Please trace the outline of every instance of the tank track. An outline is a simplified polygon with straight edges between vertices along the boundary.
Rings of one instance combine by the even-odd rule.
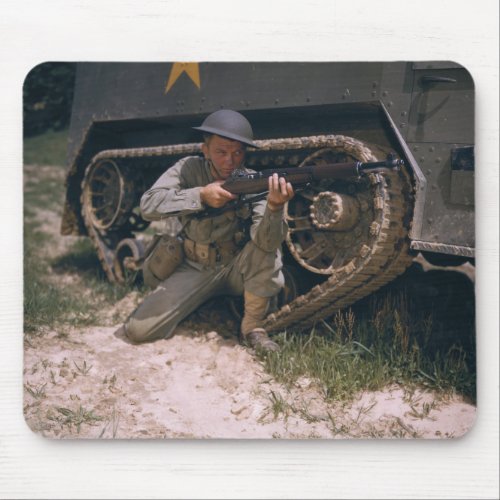
[[[342,267],[335,270],[324,283],[315,286],[308,292],[298,297],[267,318],[265,326],[269,332],[282,330],[291,325],[301,328],[309,326],[320,320],[328,317],[338,310],[345,308],[388,283],[404,272],[412,264],[412,257],[409,252],[409,241],[408,237],[412,205],[410,188],[411,184],[407,173],[403,171],[381,175],[372,173],[369,177],[373,191],[374,207],[374,219],[370,227],[372,238],[370,245],[362,245],[358,255]],[[341,147],[362,161],[372,161],[377,159],[371,150],[355,139],[342,138],[342,144],[329,143],[329,147]]]
[[[301,327],[310,325],[372,293],[398,276],[411,264],[408,238],[412,193],[407,172],[401,171],[388,174],[370,174],[369,180],[373,196],[373,221],[370,226],[370,243],[361,247],[359,254],[343,266],[332,271],[324,282],[315,286],[267,317],[265,326],[270,332],[282,330],[292,325]],[[96,155],[86,170],[82,183],[81,200],[83,220],[89,236],[92,240],[103,268],[111,281],[118,281],[113,270],[114,250],[120,241],[113,233],[94,226],[85,195],[85,186],[94,165],[106,160],[114,161],[137,158],[144,160],[145,164],[158,158],[167,159],[166,166],[179,157],[201,153],[201,143],[184,144],[155,147],[105,150]],[[372,161],[380,159],[380,152],[353,138],[339,135],[321,135],[304,137],[261,140],[255,141],[259,147],[260,165],[265,165],[269,158],[277,158],[281,154],[289,155],[286,161],[291,164],[300,162],[294,154],[326,148],[338,149],[360,161]],[[131,231],[120,234],[119,239],[130,237]],[[130,191],[130,186],[125,186],[124,192]],[[254,150],[249,150],[250,159]],[[247,165],[253,167],[250,160]],[[281,160],[274,163],[280,164]]]

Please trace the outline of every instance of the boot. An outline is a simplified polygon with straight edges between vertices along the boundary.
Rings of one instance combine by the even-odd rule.
[[[267,333],[262,326],[263,321],[268,311],[269,302],[269,298],[257,296],[245,290],[244,295],[244,314],[241,326],[241,335],[243,343],[253,348],[268,351],[279,351],[279,346],[269,338]]]

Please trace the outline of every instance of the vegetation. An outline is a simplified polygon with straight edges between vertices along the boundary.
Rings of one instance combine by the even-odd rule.
[[[24,136],[27,137],[50,130],[62,130],[68,126],[70,117],[76,70],[76,65],[72,63],[47,62],[36,66],[30,71],[26,77],[23,88],[23,108]]]
[[[48,328],[58,328],[62,334],[66,325],[77,326],[94,325],[106,323],[104,316],[106,311],[133,290],[141,290],[134,285],[120,286],[110,284],[102,272],[93,247],[88,240],[79,240],[61,256],[53,258],[43,256],[43,248],[38,244],[42,240],[50,244],[50,238],[44,238],[38,230],[25,233],[24,270],[24,315],[25,333],[32,334],[43,332]],[[78,273],[73,282],[62,287],[53,280],[55,275],[63,273]],[[115,321],[121,318],[111,318]]]
[[[95,414],[93,410],[87,410],[80,404],[77,409],[72,410],[72,409],[61,407],[56,408],[56,413],[50,412],[46,418],[59,424],[62,429],[65,425],[70,429],[75,428],[77,433],[79,433],[82,424],[92,425],[96,425],[96,422],[102,421],[103,417]]]
[[[283,350],[279,353],[261,354],[265,367],[276,379],[286,384],[292,384],[301,376],[313,378],[328,400],[347,400],[360,391],[367,390],[379,390],[396,383],[412,388],[418,386],[446,393],[457,392],[475,401],[476,393],[475,340],[474,317],[447,317],[445,323],[436,310],[427,311],[420,309],[418,303],[411,305],[406,291],[395,291],[386,288],[352,309],[340,311],[329,321],[323,321],[309,331],[282,332],[277,339]]]
[[[30,137],[25,139],[23,148],[24,164],[33,165],[53,165],[64,166],[66,163],[66,157],[68,129],[56,131],[49,130],[43,134]]]
[[[41,333],[48,328],[58,327],[64,332],[64,325],[80,326],[100,323],[102,319],[102,312],[113,305],[137,286],[121,287],[110,284],[103,274],[94,249],[88,238],[77,238],[62,255],[55,255],[50,249],[56,244],[54,236],[43,227],[49,222],[45,219],[49,212],[58,217],[55,224],[60,224],[64,197],[64,178],[65,174],[61,152],[66,141],[67,130],[56,133],[49,131],[42,135],[25,140],[25,159],[35,158],[37,162],[45,154],[54,154],[47,162],[60,167],[44,171],[39,166],[27,167],[25,171],[24,196],[24,312],[25,332],[29,334]],[[54,278],[64,273],[72,274],[75,278],[63,287]]]

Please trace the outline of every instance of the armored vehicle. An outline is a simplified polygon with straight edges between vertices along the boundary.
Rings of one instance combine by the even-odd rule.
[[[325,63],[86,63],[78,65],[68,150],[67,192],[61,231],[65,235],[86,235],[91,238],[108,279],[115,282],[124,281],[129,270],[139,269],[149,231],[138,209],[140,197],[167,168],[186,155],[201,154],[200,134],[194,130],[211,111],[233,108],[246,116],[253,126],[258,148],[249,148],[246,164],[254,170],[350,161],[375,161],[384,159],[389,151],[404,161],[404,167],[389,173],[375,173],[359,178],[320,181],[297,193],[285,210],[290,229],[284,247],[286,286],[280,297],[279,309],[267,317],[267,327],[272,331],[291,325],[308,325],[368,295],[403,273],[418,252],[432,262],[451,265],[474,259],[474,88],[470,73],[456,62],[435,62]]]

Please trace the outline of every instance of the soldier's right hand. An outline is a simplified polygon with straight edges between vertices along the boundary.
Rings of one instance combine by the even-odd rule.
[[[222,188],[221,185],[225,182],[222,180],[216,181],[201,188],[200,193],[201,201],[210,207],[215,208],[219,208],[223,206],[228,202],[237,198],[237,196]]]

